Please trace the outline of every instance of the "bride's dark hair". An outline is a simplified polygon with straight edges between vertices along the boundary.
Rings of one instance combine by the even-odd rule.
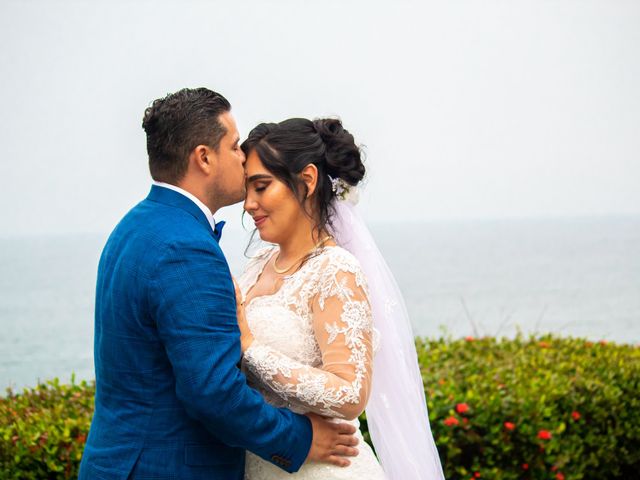
[[[360,149],[355,143],[354,138],[343,126],[339,119],[318,119],[313,121],[302,118],[293,118],[277,123],[262,123],[255,127],[241,146],[246,156],[255,151],[266,169],[291,189],[303,206],[307,193],[307,186],[299,177],[300,172],[309,164],[314,164],[319,172],[316,188],[311,198],[317,217],[316,228],[321,231],[331,224],[332,211],[331,202],[335,196],[330,178],[341,179],[349,185],[355,186],[364,178],[365,170]]]

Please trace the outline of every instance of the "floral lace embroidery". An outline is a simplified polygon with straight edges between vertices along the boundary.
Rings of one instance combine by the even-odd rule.
[[[368,390],[370,384],[372,319],[365,278],[356,259],[344,249],[337,247],[326,247],[294,274],[286,278],[279,291],[273,294],[253,298],[247,306],[247,318],[256,340],[244,355],[243,364],[250,382],[264,394],[270,402],[280,406],[286,405],[300,412],[312,411],[332,417],[345,417],[346,405],[358,406],[362,402],[363,385]],[[339,315],[325,320],[324,329],[328,335],[325,348],[344,339],[344,363],[350,365],[355,372],[350,382],[322,370],[322,353],[314,333],[312,309],[315,301],[323,313],[330,298],[339,301]],[[263,268],[275,251],[271,248],[260,251],[247,267],[239,282],[244,296],[257,281]],[[341,349],[343,344],[339,343],[333,346]],[[355,287],[362,292],[354,292]]]

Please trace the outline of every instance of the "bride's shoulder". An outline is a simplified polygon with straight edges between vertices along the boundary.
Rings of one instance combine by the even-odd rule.
[[[349,251],[342,247],[337,245],[328,246],[323,249],[323,253],[324,253],[330,258],[339,259],[352,260],[357,262],[357,259]]]
[[[338,246],[331,246],[324,248],[320,258],[320,262],[318,270],[319,274],[319,283],[324,286],[344,283],[361,287],[368,293],[368,284],[366,276],[357,258],[350,251]]]
[[[324,260],[324,266],[329,267],[334,267],[335,269],[353,272],[360,272],[361,268],[360,264],[356,257],[352,253],[340,246],[330,246],[324,248],[321,256]]]

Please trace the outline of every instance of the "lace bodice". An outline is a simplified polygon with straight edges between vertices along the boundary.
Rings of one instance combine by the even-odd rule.
[[[245,306],[247,321],[255,339],[243,356],[243,368],[251,385],[260,391],[271,404],[285,406],[300,413],[314,412],[322,415],[350,419],[355,418],[364,410],[371,386],[373,347],[372,317],[366,282],[357,260],[347,251],[339,247],[325,247],[293,274],[285,278],[280,288],[273,294],[252,297]],[[238,281],[244,297],[260,279],[265,266],[277,251],[277,247],[270,247],[260,251],[250,262]]]

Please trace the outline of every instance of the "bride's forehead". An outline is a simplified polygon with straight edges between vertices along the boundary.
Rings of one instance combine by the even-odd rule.
[[[245,163],[245,169],[249,175],[256,174],[256,173],[269,174],[268,170],[267,170],[256,151],[252,150],[247,157]]]

